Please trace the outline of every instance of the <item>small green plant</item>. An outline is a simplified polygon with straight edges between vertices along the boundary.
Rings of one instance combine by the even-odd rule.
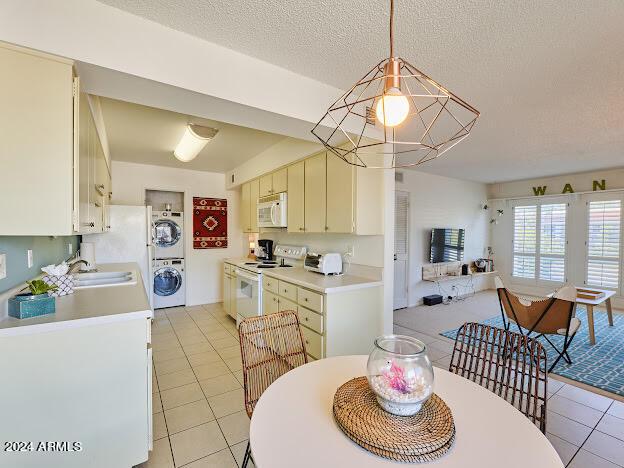
[[[28,288],[31,292],[31,294],[36,295],[47,293],[57,290],[59,288],[55,285],[49,285],[42,280],[38,279],[31,281],[27,282]]]

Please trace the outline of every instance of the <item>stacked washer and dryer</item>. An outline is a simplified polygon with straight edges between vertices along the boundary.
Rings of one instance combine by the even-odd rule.
[[[154,248],[153,281],[154,309],[185,305],[184,243],[184,227],[183,212],[165,211],[152,211],[152,241]]]

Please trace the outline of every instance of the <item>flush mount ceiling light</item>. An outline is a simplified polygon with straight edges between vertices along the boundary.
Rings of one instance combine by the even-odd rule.
[[[363,167],[387,169],[414,166],[435,159],[468,136],[480,114],[476,109],[400,57],[394,57],[393,35],[394,1],[390,0],[390,56],[378,64],[331,106],[312,131],[326,148],[349,164]]]
[[[174,156],[179,160],[183,162],[188,162],[195,158],[198,154],[205,146],[218,132],[218,130],[194,124],[188,124],[184,134],[174,151]]]

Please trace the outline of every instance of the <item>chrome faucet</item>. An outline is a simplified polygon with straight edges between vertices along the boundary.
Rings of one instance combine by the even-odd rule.
[[[90,264],[86,261],[81,259],[76,261],[71,264],[69,269],[68,273],[75,273],[77,270],[80,264],[84,264],[87,268],[89,265]],[[93,270],[88,270],[91,271],[95,271],[95,269],[91,269]]]

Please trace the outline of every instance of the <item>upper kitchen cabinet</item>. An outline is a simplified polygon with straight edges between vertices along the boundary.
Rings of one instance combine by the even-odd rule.
[[[259,179],[255,179],[242,185],[241,210],[241,227],[244,233],[253,233],[258,232],[257,207],[258,203],[260,184]]]
[[[0,209],[11,222],[0,224],[0,235],[67,235],[102,231],[105,224],[104,198],[110,197],[110,176],[86,94],[79,95],[79,79],[75,75],[71,61],[22,48],[0,43],[0,103],[0,157],[2,164],[0,179],[5,196],[0,199]],[[98,181],[104,184],[104,190],[97,190]],[[98,160],[101,156],[105,163],[98,168]]]
[[[305,191],[304,187],[305,167],[305,161],[301,161],[292,165],[287,168],[288,191],[287,212],[287,228],[288,232],[301,232],[305,231]]]
[[[284,168],[263,176],[259,180],[259,196],[262,197],[288,191],[288,173],[287,168]]]
[[[326,163],[327,173],[326,189],[327,193],[326,231],[334,233],[350,233],[354,231],[354,184],[355,166],[346,163],[334,155],[329,152]]]
[[[326,204],[327,200],[326,183],[326,155],[324,152],[305,159],[304,176],[304,191],[305,197],[304,206],[305,232],[326,232]]]
[[[73,233],[74,196],[73,159],[73,99],[74,79],[72,62],[0,43],[0,133],[0,158],[2,165],[0,172],[0,185],[3,189],[0,199],[0,209],[6,222],[0,223],[0,235],[69,235]]]

